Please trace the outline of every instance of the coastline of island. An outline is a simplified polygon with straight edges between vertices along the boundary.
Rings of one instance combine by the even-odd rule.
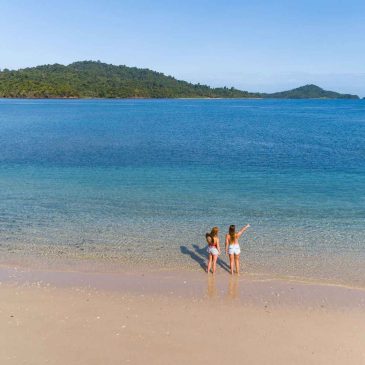
[[[78,61],[65,66],[58,64],[40,66],[15,70],[3,69],[0,73],[0,98],[23,98],[36,99],[40,98],[53,99],[126,99],[131,98],[135,99],[142,98],[160,99],[199,98],[215,99],[219,98],[248,99],[336,99],[360,99],[358,95],[346,94],[325,90],[313,84],[306,85],[290,90],[272,93],[242,91],[233,87],[219,87],[213,88],[206,85],[189,83],[155,71],[122,65],[117,66],[96,61]]]

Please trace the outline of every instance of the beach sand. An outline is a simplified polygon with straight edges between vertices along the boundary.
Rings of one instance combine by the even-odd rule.
[[[225,273],[220,273],[214,278],[203,273],[171,272],[140,273],[136,272],[112,273],[59,272],[28,270],[2,267],[0,271],[0,364],[170,364],[330,364],[365,364],[365,290],[276,280],[254,280],[243,277],[233,279]]]

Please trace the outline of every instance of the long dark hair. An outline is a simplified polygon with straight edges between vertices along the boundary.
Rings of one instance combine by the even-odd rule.
[[[206,235],[205,236],[207,241],[209,242],[208,239],[209,237],[211,240],[211,244],[214,244],[214,237],[216,237],[217,236],[219,231],[218,227],[213,227],[210,233],[206,233]]]
[[[229,234],[231,243],[234,243],[236,238],[235,227],[235,225],[230,225],[229,230]]]

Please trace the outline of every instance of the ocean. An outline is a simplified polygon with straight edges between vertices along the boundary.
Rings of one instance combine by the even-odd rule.
[[[241,239],[243,273],[251,277],[278,277],[310,280],[365,287],[365,100],[357,100],[139,100],[15,100],[1,99],[0,108],[0,263],[19,262],[26,264],[45,262],[50,266],[60,262],[89,262],[96,267],[107,269],[127,266],[163,270],[177,269],[200,270],[206,256],[204,234],[214,226],[220,227],[221,246],[230,223],[242,226],[249,222],[252,226]],[[223,253],[217,271],[226,272],[227,260]]]

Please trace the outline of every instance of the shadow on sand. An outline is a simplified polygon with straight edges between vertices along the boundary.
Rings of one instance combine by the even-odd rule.
[[[206,271],[207,267],[208,253],[206,247],[202,248],[197,245],[193,244],[191,249],[190,249],[186,246],[180,246],[181,253],[189,256],[200,265],[203,270]],[[225,270],[230,273],[230,269],[228,264],[219,258],[218,259],[216,264]]]

